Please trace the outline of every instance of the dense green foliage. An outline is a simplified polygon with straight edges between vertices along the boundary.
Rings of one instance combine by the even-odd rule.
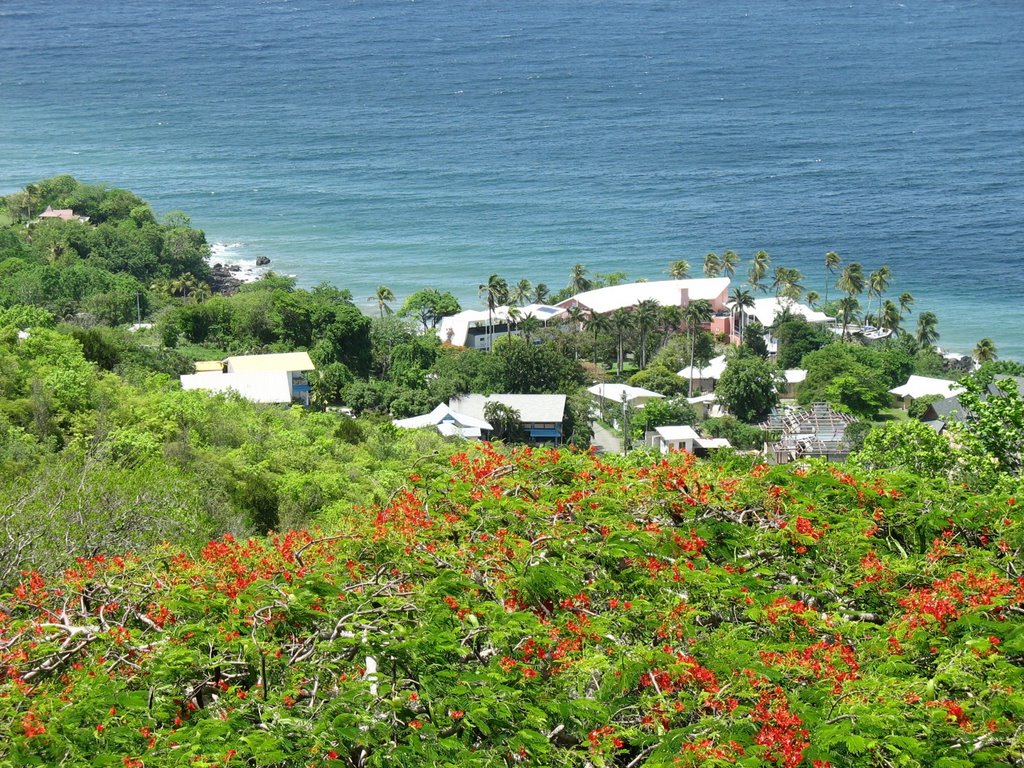
[[[767,416],[779,401],[778,393],[784,382],[780,371],[757,355],[740,348],[737,353],[731,356],[716,388],[716,397],[723,406],[742,421],[750,423],[758,422]]]
[[[0,747],[0,761],[15,764],[342,766],[504,765],[997,766],[1024,761],[1019,719],[1024,715],[1024,582],[1018,574],[1024,532],[1010,484],[978,495],[908,476],[853,474],[820,464],[794,469],[694,463],[689,456],[604,462],[586,454],[484,448],[453,456],[450,469],[426,468],[384,503],[337,518],[331,532],[289,533],[266,539],[221,538],[194,555],[168,545],[127,557],[85,557],[54,581],[29,572],[6,598],[0,621],[0,660],[5,668],[0,719],[10,737]]]

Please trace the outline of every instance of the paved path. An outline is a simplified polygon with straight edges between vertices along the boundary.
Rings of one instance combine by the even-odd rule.
[[[598,446],[608,453],[622,453],[622,443],[620,439],[604,427],[598,422],[595,421],[591,423],[594,435],[592,442],[593,445]]]

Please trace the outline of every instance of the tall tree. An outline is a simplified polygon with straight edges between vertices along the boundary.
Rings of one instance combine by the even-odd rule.
[[[385,314],[392,315],[392,310],[388,303],[395,300],[395,295],[389,287],[382,285],[377,288],[374,296],[368,297],[367,302],[370,303],[376,302],[378,306],[380,317],[383,318]]]
[[[842,270],[836,286],[849,297],[856,297],[863,293],[865,288],[865,280],[862,265],[856,262],[853,262],[846,265]]]
[[[591,310],[584,324],[587,332],[593,332],[593,363],[596,372],[598,364],[599,336],[602,332],[606,332],[609,327],[609,322],[606,316]]]
[[[510,303],[518,305],[523,305],[529,302],[533,289],[531,282],[523,277],[510,292]]]
[[[649,334],[658,328],[660,306],[655,299],[648,299],[638,303],[633,313],[639,334],[640,349],[639,362],[641,370],[647,367],[647,343]]]
[[[570,274],[570,279],[568,287],[570,294],[574,295],[588,291],[592,288],[592,281],[586,277],[587,269],[583,264],[577,263],[572,268]]]
[[[580,304],[574,304],[566,310],[564,316],[565,321],[569,328],[572,340],[575,360],[579,360],[579,336],[584,327],[587,316],[585,311]]]
[[[807,292],[806,298],[808,305],[812,308],[816,308],[817,303],[821,296],[815,291],[812,290]]]
[[[669,266],[669,274],[674,279],[680,280],[689,278],[690,269],[690,265],[685,259],[678,259],[671,262]]]
[[[664,347],[668,342],[672,333],[680,327],[683,321],[682,310],[679,306],[671,305],[659,307],[659,317],[658,324],[662,335],[661,346]]]
[[[754,254],[752,264],[748,273],[748,282],[753,290],[766,291],[767,287],[763,283],[764,279],[768,274],[771,264],[771,258],[767,252],[763,250],[759,250]]]
[[[869,296],[876,296],[879,304],[878,316],[882,316],[882,304],[883,296],[891,281],[891,269],[886,265],[883,266],[869,274],[867,286]]]
[[[853,295],[848,295],[839,300],[839,313],[842,324],[841,339],[846,340],[846,333],[849,324],[855,321],[858,316],[860,305],[859,301]]]
[[[529,343],[532,337],[538,333],[542,326],[541,321],[531,313],[528,313],[519,320],[518,325],[518,330]]]
[[[886,300],[881,311],[879,325],[884,329],[895,332],[899,330],[901,316],[897,304],[891,300]]]
[[[824,265],[830,276],[834,276],[836,270],[839,266],[841,262],[841,258],[838,253],[829,250],[824,257]],[[828,291],[830,279],[826,280],[825,293],[825,304],[828,305]]]
[[[479,295],[485,300],[488,311],[488,332],[491,350],[493,351],[494,332],[493,313],[496,308],[507,303],[508,299],[508,286],[505,279],[496,274],[491,274],[487,283],[478,286]]]
[[[712,307],[709,301],[702,299],[689,302],[683,309],[683,319],[690,337],[690,378],[687,396],[692,397],[693,367],[697,335],[701,328],[712,320],[713,312]]]
[[[739,257],[733,250],[727,250],[722,254],[721,261],[721,270],[723,274],[731,279],[734,275],[739,264]]]
[[[912,307],[914,303],[914,298],[912,294],[908,292],[903,292],[899,297],[900,317],[902,320],[903,313],[907,311],[908,315],[912,310]]]
[[[539,282],[534,286],[533,293],[533,301],[536,303],[541,304],[545,303],[550,293],[548,286],[544,282]]]
[[[611,328],[616,337],[616,349],[617,353],[616,362],[617,375],[621,376],[623,370],[625,343],[626,334],[634,327],[634,318],[632,312],[624,308],[619,308],[610,313],[609,319]]]
[[[703,267],[703,271],[706,278],[717,278],[721,272],[722,264],[717,254],[713,252],[709,252],[704,258]]]
[[[933,347],[939,338],[939,334],[937,329],[938,319],[936,315],[930,311],[925,311],[919,315],[916,336],[917,341],[921,346],[929,348]]]
[[[735,331],[737,336],[742,336],[742,327],[746,309],[752,309],[755,305],[755,301],[753,296],[750,292],[739,287],[735,287],[730,296],[730,300],[732,307],[732,311],[740,320]]]

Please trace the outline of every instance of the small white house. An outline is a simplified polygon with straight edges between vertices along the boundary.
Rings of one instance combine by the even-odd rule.
[[[797,390],[802,383],[806,380],[807,371],[803,369],[787,369],[783,371],[785,379],[785,385],[779,391],[780,397],[784,399],[795,399],[797,396]]]
[[[707,392],[713,391],[726,368],[726,357],[722,355],[711,359],[704,367],[690,366],[682,368],[677,375],[688,382],[692,379],[694,391]]]
[[[447,436],[457,436],[469,439],[481,439],[494,428],[486,420],[452,410],[448,405],[441,403],[428,414],[404,419],[397,419],[392,422],[396,427],[409,429],[422,428],[434,428],[441,434]]]
[[[180,376],[182,388],[186,390],[204,390],[217,393],[232,391],[253,402],[286,404],[291,402],[309,406],[310,387],[306,375],[307,371],[316,370],[307,352],[295,352],[259,355],[233,356],[221,361],[200,361],[195,364],[195,373]]]
[[[588,388],[588,392],[606,403],[619,404],[625,403],[633,408],[641,408],[652,400],[665,398],[662,394],[641,387],[637,387],[619,383],[598,383]]]
[[[698,433],[689,425],[673,425],[671,426],[660,426],[648,431],[645,437],[645,442],[652,447],[657,449],[662,453],[668,453],[673,450],[685,450],[693,454],[695,444],[699,437]]]
[[[708,438],[700,436],[690,425],[667,425],[648,430],[645,436],[645,443],[663,454],[673,451],[683,450],[698,455],[704,455],[710,450],[732,447],[726,438]]]
[[[888,391],[903,403],[903,407],[909,407],[915,400],[928,396],[937,396],[944,399],[958,395],[965,389],[955,382],[949,380],[915,375],[911,375],[906,383]]]

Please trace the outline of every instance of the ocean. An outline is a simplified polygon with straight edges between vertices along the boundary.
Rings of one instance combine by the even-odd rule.
[[[806,287],[824,293],[823,255],[831,249],[871,270],[888,263],[894,275],[890,293],[912,292],[915,312],[936,311],[943,347],[968,352],[982,336],[994,339],[1000,356],[1024,360],[1024,6],[1019,0],[792,1],[776,0],[236,0],[84,3],[65,0],[8,0],[0,5],[0,195],[60,172],[137,192],[161,213],[184,209],[223,257],[250,263],[259,255],[306,287],[325,281],[350,289],[361,305],[383,283],[401,298],[425,285],[452,291],[467,306],[479,306],[478,287],[491,273],[563,287],[575,262],[597,275],[624,272],[631,278],[666,279],[669,262],[686,258],[698,274],[706,252],[733,249],[745,260],[763,248],[777,265],[802,269]]]

